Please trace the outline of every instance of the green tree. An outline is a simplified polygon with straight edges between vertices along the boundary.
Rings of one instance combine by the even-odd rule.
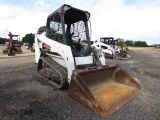
[[[31,34],[26,34],[25,37],[22,38],[22,42],[25,43],[30,43],[30,44],[34,43],[34,38],[35,38],[34,34],[30,33]]]
[[[6,38],[1,38],[0,36],[0,44],[6,44],[4,43],[10,41]]]
[[[134,47],[148,47],[147,43],[144,41],[134,41]]]
[[[118,46],[122,46],[125,42],[121,41],[118,41]]]
[[[44,32],[45,30],[46,32],[46,26],[42,26],[38,29],[37,33],[40,34]]]
[[[133,46],[134,43],[133,40],[126,40],[125,43],[127,46]]]
[[[118,41],[117,45],[120,46],[122,46],[125,42],[123,41],[125,40],[121,38],[118,38],[114,40],[118,40]]]

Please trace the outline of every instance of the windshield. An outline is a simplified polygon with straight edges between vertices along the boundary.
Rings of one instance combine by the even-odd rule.
[[[84,12],[73,9],[66,11],[65,15],[64,16],[65,24],[65,28],[66,40],[68,45],[71,46],[72,50],[73,51],[77,53],[82,53],[86,51],[87,51],[87,50],[90,45],[89,33],[88,28],[87,20],[86,16]]]

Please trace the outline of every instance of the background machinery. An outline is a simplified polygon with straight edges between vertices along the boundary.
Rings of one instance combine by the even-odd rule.
[[[12,35],[12,34],[10,31],[8,35],[9,37],[9,42],[5,45],[5,49],[3,50],[3,54],[8,54],[8,56],[11,56],[17,54],[21,54],[22,52],[20,40],[20,36],[18,35]]]
[[[100,38],[100,40],[96,40],[95,45],[102,48],[103,53],[104,51],[105,57],[113,58],[111,59],[115,58],[116,60],[117,58],[120,59],[128,59],[132,57],[127,53],[128,48],[127,50],[127,47],[124,45],[118,45],[120,41],[117,39],[112,38],[114,37],[104,37]]]
[[[65,4],[49,15],[47,19],[46,28],[46,32],[39,35],[37,33],[35,36],[35,61],[37,64],[37,72],[46,80],[51,84],[58,88],[62,88],[69,87],[68,95],[87,106],[100,116],[104,118],[111,114],[139,94],[141,88],[139,84],[130,76],[118,65],[106,65],[104,55],[101,49],[96,49],[95,47],[91,47],[90,36],[89,30],[88,23],[90,17],[90,13],[73,7]]]
[[[97,40],[93,41],[93,45],[91,46],[93,46],[100,49],[101,48],[105,56],[105,57],[113,59],[115,57],[116,51],[112,45],[108,43],[110,38],[111,40],[115,38],[111,37],[108,37],[104,39],[102,38],[99,39],[101,40]]]

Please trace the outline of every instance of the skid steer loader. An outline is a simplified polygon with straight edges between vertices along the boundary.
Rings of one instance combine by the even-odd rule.
[[[119,43],[118,39],[114,39],[113,37],[101,37],[103,38],[99,38],[101,39],[96,41],[100,41],[96,43],[98,44],[97,45],[101,47],[102,47],[104,53],[106,57],[113,58],[111,59],[115,58],[114,59],[126,60],[132,57],[123,49],[125,47],[121,46],[121,49],[119,49],[120,45],[118,48],[118,41]]]
[[[73,7],[65,4],[49,15],[47,19],[46,27],[46,31],[40,35],[36,34],[35,37],[35,61],[37,64],[37,72],[42,76],[51,84],[58,88],[62,88],[69,87],[68,95],[92,109],[95,113],[104,118],[111,114],[139,94],[141,88],[139,84],[130,76],[118,65],[106,65],[104,55],[101,49],[91,48],[90,36],[88,22],[90,17],[90,13]]]
[[[99,41],[102,39],[93,41],[93,45],[91,45],[97,48],[102,48],[103,53],[104,53],[105,58],[108,58],[113,59],[115,56],[116,52],[114,48],[108,44],[103,43],[105,42]]]

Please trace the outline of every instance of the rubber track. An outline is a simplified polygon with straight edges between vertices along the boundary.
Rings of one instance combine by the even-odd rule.
[[[56,86],[58,88],[64,88],[68,86],[68,81],[67,80],[68,78],[67,69],[60,65],[51,58],[49,57],[40,57],[40,59],[48,65],[52,70],[56,71],[59,75],[61,80],[61,84],[59,85],[56,83],[52,81],[55,87]]]

